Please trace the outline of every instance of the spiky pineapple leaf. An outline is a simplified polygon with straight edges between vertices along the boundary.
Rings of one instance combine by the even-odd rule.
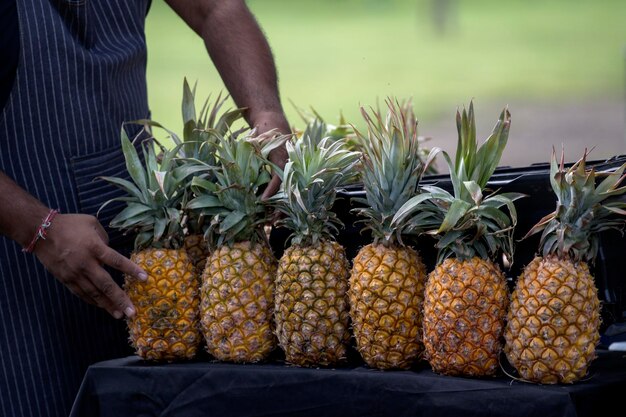
[[[104,180],[117,186],[124,191],[145,204],[147,204],[147,200],[144,195],[139,189],[136,185],[127,180],[121,178],[106,176],[102,176],[97,178]],[[116,202],[119,199],[115,199]]]
[[[424,201],[429,200],[433,198],[432,194],[423,193],[413,197],[400,207],[400,208],[395,214],[392,219],[392,224],[404,222],[408,215],[412,215],[421,205]]]
[[[153,209],[152,207],[142,204],[134,203],[130,203],[117,215],[123,218],[131,218],[141,214],[143,214]]]
[[[162,129],[167,132],[170,137],[177,146],[183,143],[183,142],[180,138],[175,132],[168,129],[161,124],[153,120],[147,119],[136,119],[138,120],[129,121],[128,123],[143,125],[152,127],[156,127]]]
[[[451,230],[465,215],[472,205],[465,201],[456,199],[452,201],[452,202],[439,228],[439,232],[445,232]]]
[[[143,166],[135,148],[128,137],[124,128],[122,128],[122,149],[125,156],[125,161],[128,172],[140,191],[147,189],[147,183],[146,174],[143,168]],[[141,193],[145,196],[145,192]]]
[[[220,233],[224,233],[236,225],[246,216],[246,212],[234,211],[224,217],[220,224]]]
[[[190,210],[195,210],[200,209],[220,207],[222,204],[219,198],[214,195],[199,195],[191,200],[187,205],[186,208]]]
[[[195,96],[196,84],[194,87],[193,91],[192,91],[185,76],[183,84],[182,114],[183,122],[185,126],[190,122],[193,122],[194,124],[197,119],[195,105]]]

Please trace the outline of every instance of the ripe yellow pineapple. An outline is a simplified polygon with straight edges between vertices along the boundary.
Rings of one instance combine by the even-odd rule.
[[[137,315],[131,319],[127,319],[130,333],[130,339],[138,355],[145,359],[160,361],[173,361],[183,359],[191,359],[195,357],[201,341],[198,318],[199,306],[198,279],[193,265],[184,250],[152,248],[134,252],[131,256],[131,260],[143,268],[149,276],[146,282],[129,279],[125,280],[124,288],[137,310]]]
[[[266,359],[276,346],[273,322],[274,282],[277,262],[267,242],[264,226],[268,219],[265,206],[260,197],[260,188],[269,182],[270,174],[267,158],[270,151],[284,142],[285,137],[271,137],[272,133],[256,138],[251,130],[242,136],[230,135],[215,135],[218,140],[216,147],[217,167],[214,171],[216,183],[203,178],[195,178],[191,186],[197,196],[187,204],[187,209],[211,219],[205,233],[205,238],[211,249],[202,277],[201,298],[201,326],[208,352],[219,360],[237,362],[257,362]]]
[[[359,153],[347,151],[344,140],[334,140],[326,135],[326,125],[320,121],[312,121],[307,127],[303,134],[293,142],[286,142],[290,162],[285,166],[281,190],[272,201],[284,216],[281,223],[292,231],[290,244],[279,261],[279,266],[276,280],[275,317],[278,341],[286,356],[286,361],[299,366],[330,366],[346,359],[351,335],[349,328],[349,311],[347,293],[350,268],[344,248],[334,240],[333,234],[341,224],[336,215],[331,211],[336,197],[336,188],[345,185],[354,178],[354,166],[358,161]]]
[[[518,194],[483,195],[483,190],[498,164],[507,141],[510,124],[509,110],[504,109],[491,136],[478,148],[476,140],[473,103],[470,103],[469,112],[457,113],[459,137],[454,166],[446,152],[442,152],[449,166],[454,194],[435,186],[423,186],[424,193],[415,197],[399,210],[393,221],[409,220],[411,226],[424,229],[436,238],[438,254],[437,265],[428,277],[425,290],[423,332],[426,358],[435,372],[447,375],[482,376],[494,375],[499,368],[499,357],[503,344],[502,336],[509,296],[504,275],[493,259],[502,253],[511,259],[513,250],[512,237],[517,215],[512,201],[522,196]],[[509,209],[510,217],[500,210],[504,205]]]
[[[610,174],[596,187],[596,173],[585,166],[586,152],[580,160],[566,170],[562,156],[560,166],[553,151],[550,174],[551,185],[557,197],[557,209],[545,217],[529,231],[526,237],[541,231],[541,253],[525,267],[516,284],[507,320],[505,354],[523,379],[543,384],[572,383],[584,378],[596,354],[595,349],[599,339],[600,305],[595,284],[588,265],[595,257],[599,246],[598,233],[604,230],[624,228],[624,221],[609,217],[615,214],[626,215],[626,202],[602,202],[609,197],[625,193],[626,187],[618,188],[622,180],[626,164]]]
[[[120,178],[106,177],[102,178],[127,191],[128,196],[119,199],[128,205],[111,221],[111,226],[136,234],[135,249],[130,258],[148,273],[147,281],[141,282],[126,276],[124,287],[136,309],[135,317],[127,319],[131,342],[138,356],[144,359],[159,361],[171,361],[194,358],[202,339],[199,329],[198,312],[199,308],[198,279],[193,266],[182,246],[181,202],[184,191],[181,168],[173,158],[174,152],[166,152],[162,161],[157,163],[153,142],[144,143],[145,167],[130,141],[123,131],[122,144],[128,170],[134,183]]]
[[[361,248],[354,259],[349,282],[350,313],[357,349],[368,366],[381,369],[408,369],[419,360],[423,352],[421,337],[423,295],[426,269],[417,251],[403,242],[401,237],[407,227],[406,222],[392,223],[392,218],[402,205],[418,192],[418,183],[425,168],[434,157],[434,150],[424,165],[420,159],[417,132],[417,126],[407,123],[406,115],[397,101],[387,99],[388,112],[384,119],[379,111],[374,111],[372,116],[362,108],[362,113],[367,125],[367,133],[357,132],[357,143],[363,154],[361,173],[366,199],[353,199],[363,207],[356,210],[364,218],[366,229],[371,231],[373,242]]]

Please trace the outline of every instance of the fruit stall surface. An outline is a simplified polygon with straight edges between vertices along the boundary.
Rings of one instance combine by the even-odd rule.
[[[588,377],[572,385],[540,385],[521,382],[504,375],[485,379],[435,375],[425,363],[406,371],[380,371],[361,366],[353,366],[331,369],[311,369],[289,366],[277,360],[262,364],[241,365],[200,361],[162,365],[149,364],[134,356],[95,364],[89,368],[70,417],[205,416],[274,416],[323,417],[411,416],[541,416],[591,416],[609,415],[610,410],[620,410],[623,394],[626,390],[626,358],[623,352],[601,351],[592,366]]]

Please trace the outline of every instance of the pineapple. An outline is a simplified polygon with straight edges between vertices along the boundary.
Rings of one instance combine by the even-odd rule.
[[[543,384],[572,383],[584,378],[595,356],[595,348],[599,341],[600,305],[594,281],[588,263],[593,262],[599,246],[599,231],[623,228],[624,220],[611,218],[613,214],[626,215],[626,202],[603,202],[609,197],[626,193],[626,187],[618,188],[622,180],[626,164],[610,174],[604,173],[607,177],[596,187],[596,174],[593,169],[587,170],[585,164],[587,153],[567,170],[564,166],[563,155],[559,166],[553,151],[550,174],[550,181],[558,200],[556,210],[543,218],[527,233],[526,237],[541,232],[541,254],[531,261],[522,271],[512,295],[511,307],[507,318],[505,354],[508,360],[525,380]]]
[[[181,207],[184,177],[179,166],[173,158],[175,152],[166,152],[159,165],[152,142],[143,143],[145,166],[143,166],[135,148],[122,129],[122,145],[128,170],[134,183],[120,178],[106,177],[101,178],[127,191],[128,196],[116,199],[126,203],[127,207],[112,220],[111,227],[137,234],[131,259],[148,273],[148,281],[142,282],[125,276],[124,288],[136,308],[136,317],[126,319],[131,343],[137,355],[144,359],[158,361],[172,361],[195,358],[201,339],[198,316],[199,306],[198,277],[190,260],[182,246]]]
[[[276,281],[275,318],[278,341],[286,356],[286,362],[301,366],[330,366],[338,363],[346,358],[351,335],[349,328],[349,314],[347,292],[350,268],[344,248],[334,240],[333,235],[342,224],[331,210],[336,196],[336,188],[348,183],[354,178],[354,166],[358,161],[359,153],[347,151],[345,141],[333,139],[326,135],[326,125],[317,119],[308,125],[302,136],[293,143],[287,142],[289,161],[285,167],[281,191],[273,199],[277,209],[285,215],[280,222],[293,232],[290,245],[280,259]]]
[[[423,186],[425,193],[415,197],[399,210],[393,221],[409,221],[412,227],[421,228],[436,238],[438,254],[436,268],[429,274],[425,290],[423,330],[425,356],[435,373],[447,375],[472,376],[491,376],[497,373],[503,342],[502,336],[509,295],[504,274],[493,260],[501,252],[511,260],[513,249],[512,237],[517,215],[513,203],[521,194],[483,195],[484,187],[497,166],[507,141],[510,124],[509,110],[504,109],[490,137],[478,148],[476,141],[473,103],[470,103],[469,112],[457,113],[457,124],[459,136],[454,166],[446,152],[442,152],[449,166],[454,195],[436,186]],[[510,217],[500,210],[504,205],[509,209]]]
[[[283,143],[286,137],[271,137],[273,132],[253,138],[254,130],[242,135],[217,135],[216,156],[219,169],[215,169],[216,183],[200,177],[194,178],[191,186],[197,196],[187,204],[187,209],[211,219],[205,233],[205,238],[211,249],[202,277],[201,296],[201,327],[209,353],[219,360],[233,362],[258,362],[266,359],[276,346],[273,322],[274,284],[277,262],[267,242],[264,226],[268,219],[265,204],[261,201],[260,188],[269,182],[270,178],[267,156],[272,149]]]
[[[418,192],[418,183],[426,165],[433,159],[434,151],[425,165],[420,159],[416,126],[409,126],[397,100],[387,99],[387,115],[384,121],[380,111],[372,111],[372,117],[364,108],[360,109],[367,124],[367,134],[356,130],[358,145],[362,151],[361,172],[366,198],[353,200],[363,206],[355,211],[365,218],[366,229],[371,231],[373,242],[361,248],[354,259],[349,282],[349,294],[350,312],[357,349],[368,366],[380,369],[408,369],[420,359],[423,349],[421,341],[422,306],[426,267],[415,249],[403,243],[402,235],[407,225],[404,221],[392,224],[392,218],[402,205]]]

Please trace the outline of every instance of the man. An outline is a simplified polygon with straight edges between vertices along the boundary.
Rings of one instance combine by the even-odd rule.
[[[104,227],[115,213],[106,210],[98,220],[95,215],[101,204],[120,192],[95,178],[100,175],[126,176],[118,132],[125,121],[149,117],[145,77],[146,53],[143,27],[151,0],[0,0],[0,57],[0,185],[0,275],[0,416],[67,416],[86,367],[95,361],[129,354],[123,322],[113,320],[136,314],[131,301],[110,275],[114,269],[145,280],[145,272],[110,246]],[[165,0],[205,42],[206,48],[237,106],[247,108],[245,119],[261,133],[273,129],[289,134],[289,127],[279,100],[275,68],[269,45],[243,0]],[[282,147],[270,156],[281,167],[286,161],[286,152]],[[264,193],[271,196],[280,184],[276,175]],[[131,137],[137,132],[127,125]]]

